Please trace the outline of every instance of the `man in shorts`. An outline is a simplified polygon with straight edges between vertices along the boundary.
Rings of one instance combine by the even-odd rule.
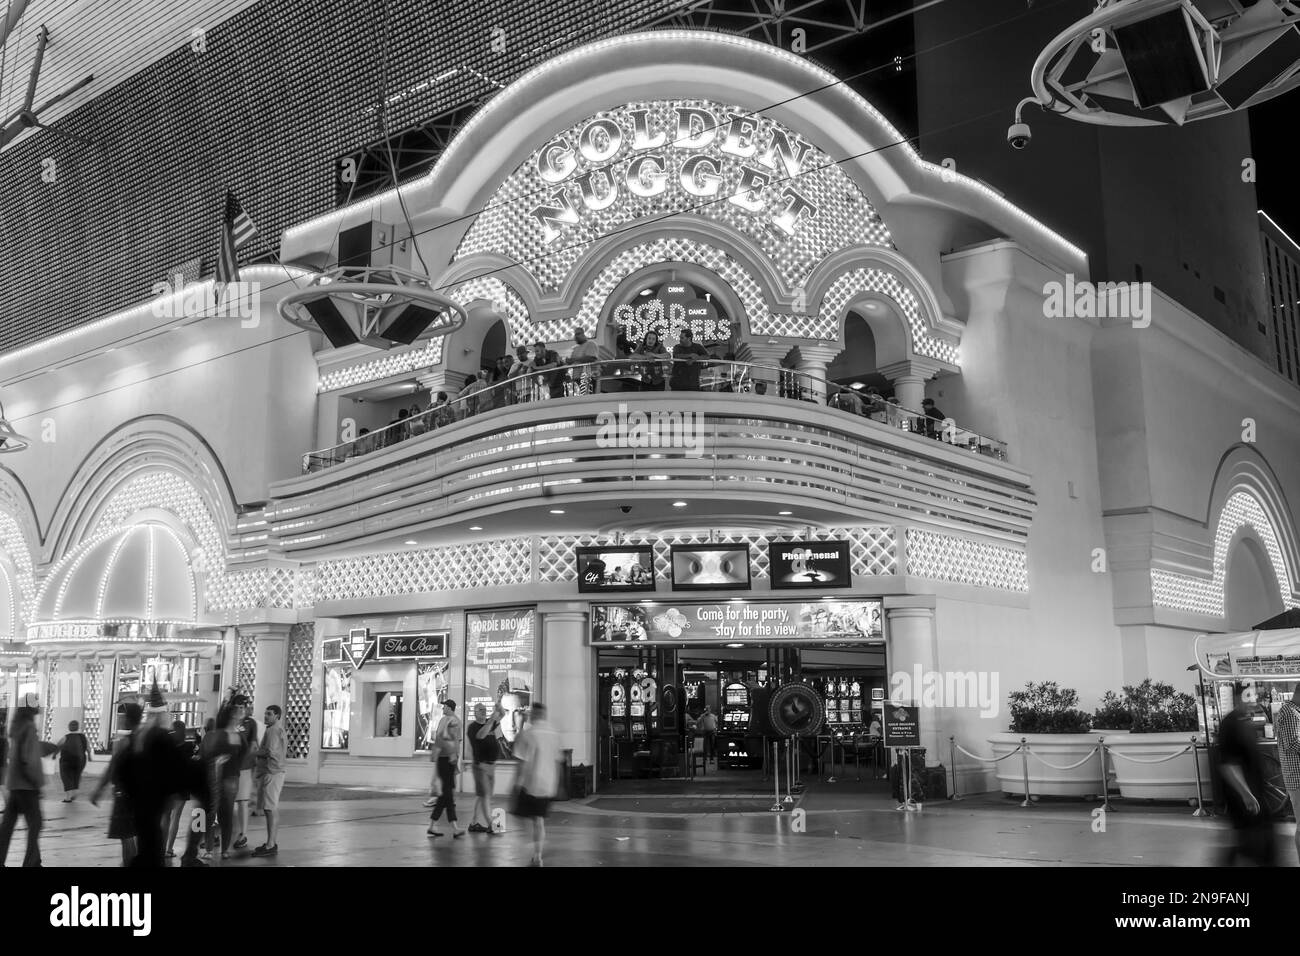
[[[232,705],[243,709],[243,716],[240,723],[241,757],[239,778],[235,809],[235,828],[237,835],[232,849],[239,850],[245,849],[249,843],[246,834],[249,809],[249,804],[253,797],[253,778],[257,760],[258,726],[255,719],[251,716],[252,702],[247,696],[237,695],[232,700]]]
[[[282,722],[282,709],[277,705],[269,705],[264,714],[265,731],[256,755],[258,791],[258,807],[266,817],[267,841],[252,852],[255,857],[275,856],[278,852],[278,832],[279,818],[278,803],[285,779],[285,762],[287,755],[287,745]]]

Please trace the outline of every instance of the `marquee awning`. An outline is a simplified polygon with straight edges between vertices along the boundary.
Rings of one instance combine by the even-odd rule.
[[[101,625],[192,625],[197,615],[197,588],[187,547],[170,527],[154,521],[121,527],[82,544],[55,567],[41,589],[28,631],[30,640],[49,635],[51,625],[58,626],[58,636],[75,636],[77,626],[87,626],[88,635]]]
[[[1196,663],[1206,675],[1219,679],[1238,677],[1245,679],[1262,678],[1281,681],[1290,680],[1300,681],[1300,628],[1275,630],[1259,630],[1235,633],[1202,635],[1196,638],[1194,645]]]

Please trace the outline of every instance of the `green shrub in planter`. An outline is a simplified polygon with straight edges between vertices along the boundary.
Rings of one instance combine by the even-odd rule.
[[[1101,706],[1095,711],[1092,720],[1092,727],[1096,730],[1132,730],[1133,716],[1128,699],[1127,691],[1130,689],[1125,687],[1126,695],[1122,698],[1113,691],[1107,691],[1103,697]]]
[[[1012,722],[1010,730],[1015,733],[1034,733],[1057,734],[1085,733],[1089,731],[1091,719],[1088,714],[1078,708],[1078,694],[1074,689],[1062,688],[1055,682],[1028,682],[1025,690],[1010,692],[1009,697]]]
[[[1112,692],[1105,693],[1101,707],[1094,713],[1093,726],[1099,729],[1121,730],[1128,729],[1133,733],[1193,732],[1199,729],[1195,700],[1191,695],[1177,691],[1169,683],[1155,682],[1149,678],[1134,686],[1124,686],[1122,697]]]

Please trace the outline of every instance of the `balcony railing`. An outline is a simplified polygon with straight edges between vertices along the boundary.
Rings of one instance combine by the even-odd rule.
[[[315,472],[385,449],[471,417],[489,414],[498,409],[602,393],[697,392],[731,393],[823,404],[844,414],[862,417],[1001,461],[1007,460],[1007,444],[958,426],[952,419],[938,419],[875,396],[865,395],[810,374],[784,368],[730,360],[677,360],[665,358],[633,358],[563,366],[531,372],[467,393],[355,439],[305,454],[303,461],[303,473]]]

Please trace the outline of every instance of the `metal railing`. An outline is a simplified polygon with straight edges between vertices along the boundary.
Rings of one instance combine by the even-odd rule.
[[[505,408],[581,396],[651,392],[682,393],[696,392],[735,393],[814,403],[1002,461],[1007,459],[1007,444],[958,426],[952,419],[939,419],[871,394],[845,388],[820,377],[790,369],[732,360],[683,360],[666,357],[637,357],[541,369],[472,390],[341,444],[309,452],[303,456],[303,473],[311,473],[338,465],[471,418]]]

